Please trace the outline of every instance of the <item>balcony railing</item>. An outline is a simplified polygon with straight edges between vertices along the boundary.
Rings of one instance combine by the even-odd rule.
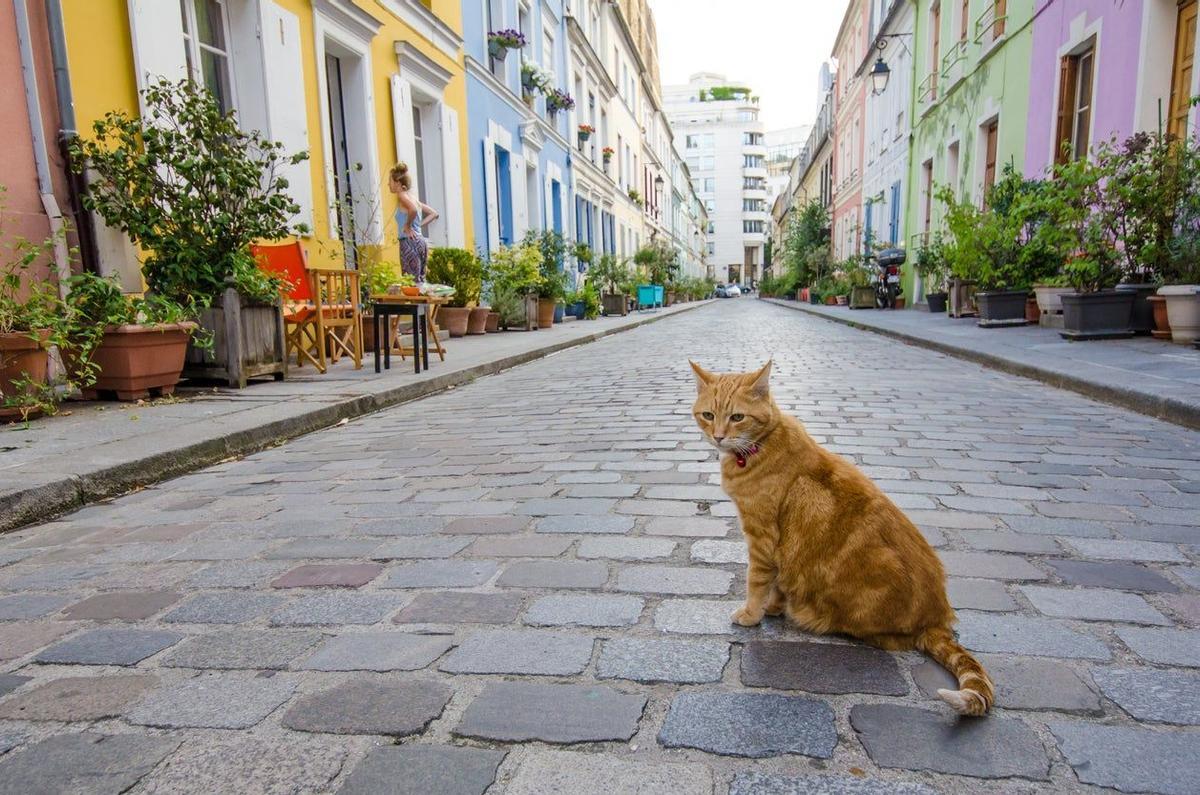
[[[965,62],[967,58],[968,44],[967,39],[961,39],[951,47],[949,51],[944,55],[941,61],[941,77],[948,82],[953,82],[952,74],[957,66]]]
[[[974,43],[979,44],[990,44],[1000,38],[1004,32],[1007,15],[998,15],[998,0],[991,0],[984,11],[974,22]]]
[[[933,102],[937,97],[938,75],[936,71],[928,74],[926,78],[919,83],[917,89],[918,102],[923,104]]]
[[[914,252],[926,247],[928,244],[930,233],[928,231],[924,232],[914,233],[910,238],[909,249]]]

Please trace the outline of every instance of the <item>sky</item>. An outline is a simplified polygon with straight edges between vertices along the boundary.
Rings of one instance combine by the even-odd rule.
[[[760,116],[768,130],[812,123],[818,110],[817,77],[821,63],[829,57],[848,0],[649,0],[656,21],[661,78],[663,84],[686,83],[690,74],[704,70],[725,74],[731,81],[750,87],[760,98]]]

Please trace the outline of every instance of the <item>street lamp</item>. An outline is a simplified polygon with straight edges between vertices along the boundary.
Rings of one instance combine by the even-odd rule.
[[[890,77],[891,71],[880,55],[876,61],[869,74],[872,84],[874,95],[880,95],[885,91]]]

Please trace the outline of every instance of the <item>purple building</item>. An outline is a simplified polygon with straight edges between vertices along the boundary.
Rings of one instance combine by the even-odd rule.
[[[1187,99],[1198,93],[1195,73],[1197,0],[1035,0],[1025,171],[1030,176],[1039,175],[1059,158],[1079,156],[1101,142],[1114,137],[1121,139],[1138,130],[1156,130],[1163,126],[1179,134],[1195,131],[1194,114]]]

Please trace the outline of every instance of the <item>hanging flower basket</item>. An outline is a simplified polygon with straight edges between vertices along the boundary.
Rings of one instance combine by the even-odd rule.
[[[526,44],[526,40],[523,34],[518,31],[510,29],[488,32],[488,49],[489,55],[497,60],[503,61],[510,49],[522,49]]]
[[[604,164],[608,164],[612,159],[616,151],[611,147],[606,146],[602,150],[602,157]]]
[[[572,110],[575,106],[575,100],[568,94],[560,89],[552,88],[547,93],[546,98],[547,112],[553,115],[562,110]]]
[[[553,86],[554,76],[552,72],[541,67],[530,61],[521,61],[521,79],[522,89],[527,99],[532,99],[537,93],[546,93]]]
[[[587,142],[595,131],[593,126],[586,124],[580,124],[578,127],[578,135],[580,142]]]

